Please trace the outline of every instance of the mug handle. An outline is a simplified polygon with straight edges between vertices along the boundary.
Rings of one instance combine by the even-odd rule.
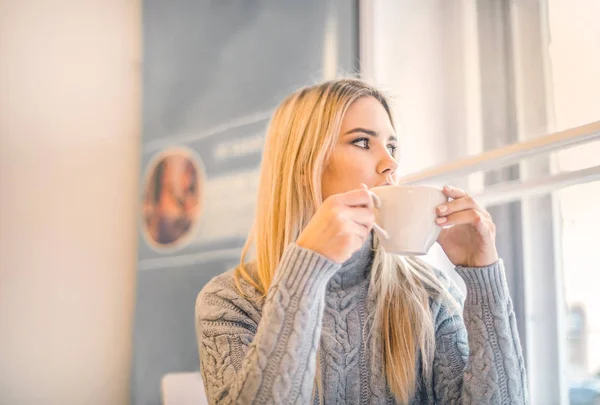
[[[386,230],[381,227],[375,223],[373,223],[373,228],[380,233],[382,237],[386,240],[389,239],[389,235]],[[382,204],[380,199],[376,194],[371,191],[367,189],[367,190],[372,198],[373,201],[376,209],[380,208]]]

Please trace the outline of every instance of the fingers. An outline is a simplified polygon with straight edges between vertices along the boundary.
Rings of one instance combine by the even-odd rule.
[[[444,186],[443,191],[444,194],[448,197],[455,199],[466,196],[467,194],[465,191],[459,188],[448,186]]]
[[[346,229],[344,230],[344,234],[345,233],[356,236],[356,237],[360,238],[361,242],[364,242],[368,236],[370,231],[370,227],[365,226],[365,225],[354,222],[350,222],[346,225]]]
[[[491,231],[493,228],[493,223],[482,213],[474,209],[470,209],[461,211],[442,217],[438,217],[435,222],[439,225],[445,226],[467,224],[471,224],[475,226],[478,230],[482,231],[488,227]]]
[[[375,212],[374,207],[376,208],[380,207],[381,204],[377,195],[369,191],[367,187],[366,185],[362,184],[363,189],[368,191],[371,195],[372,199],[366,208],[352,207],[350,209],[352,214],[350,215],[355,215],[354,221],[364,226],[367,232],[369,232],[375,228],[383,238],[389,238],[389,237],[386,231],[378,226],[375,222]]]
[[[367,186],[363,183],[361,185],[362,189],[368,192],[370,198],[367,207],[371,209],[375,206],[378,207],[380,206],[380,202],[377,196],[369,190]]]
[[[341,230],[342,233],[350,233],[365,239],[373,227],[375,220],[374,202],[370,191],[365,187],[363,188],[354,190],[329,197],[326,202],[331,205],[331,212],[339,222],[344,224]]]
[[[329,198],[332,204],[354,207],[362,206],[370,208],[374,207],[373,199],[370,192],[365,188],[361,188],[344,193],[335,195]]]
[[[346,221],[343,225],[338,231],[336,236],[338,241],[341,243],[340,247],[347,247],[353,252],[355,251],[363,245],[367,239],[369,235],[369,230],[364,226],[354,222],[350,221]]]
[[[367,208],[354,207],[352,208],[348,208],[348,217],[354,222],[360,225],[366,226],[370,230],[372,226],[375,221],[375,215],[373,209]]]
[[[444,195],[454,199],[437,207],[436,211],[439,216],[447,216],[462,211],[472,209],[476,210],[490,220],[491,216],[488,211],[481,207],[476,200],[471,197],[468,193],[461,189],[447,186],[444,189]]]

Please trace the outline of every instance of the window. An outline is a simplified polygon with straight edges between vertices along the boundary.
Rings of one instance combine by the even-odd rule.
[[[526,358],[532,404],[600,404],[600,295],[597,291],[600,280],[600,95],[600,1],[580,0],[576,6],[564,0],[544,0],[521,2],[500,2],[492,0],[473,2],[400,2],[389,0],[361,1],[360,35],[362,76],[390,92],[399,111],[401,171],[420,183],[451,183],[478,194],[493,215],[498,229],[498,248],[507,265],[507,274]],[[453,272],[440,249],[435,248],[427,259]],[[502,159],[494,158],[497,151],[508,153]]]
[[[595,403],[588,398],[593,398],[600,404],[600,298],[597,289],[600,279],[600,233],[600,220],[597,212],[600,205],[600,180],[576,185],[558,190],[554,193],[560,220],[560,231],[556,247],[561,253],[561,288],[564,296],[565,326],[561,340],[565,350],[565,383],[569,388],[569,399],[571,404]],[[597,21],[600,11],[600,2],[593,0],[583,0],[578,2],[576,7],[563,0],[548,0],[548,26],[552,40],[548,51],[553,93],[554,120],[557,129],[583,125],[600,120],[600,26]],[[587,179],[582,177],[581,182],[596,178],[600,161],[600,140],[560,151],[554,154],[555,172],[562,173],[588,170]]]

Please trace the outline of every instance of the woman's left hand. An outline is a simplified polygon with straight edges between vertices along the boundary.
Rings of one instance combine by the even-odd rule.
[[[490,214],[484,209],[470,196],[463,190],[446,186],[443,191],[446,196],[452,199],[448,202],[443,204],[436,209],[437,216],[436,223],[444,228],[438,237],[438,241],[448,258],[455,266],[474,267],[484,267],[494,263],[499,259],[495,243],[496,229]]]

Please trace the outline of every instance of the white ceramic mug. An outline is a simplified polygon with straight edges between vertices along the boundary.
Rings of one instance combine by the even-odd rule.
[[[380,242],[387,253],[410,256],[425,255],[433,245],[441,232],[441,227],[434,221],[437,217],[436,207],[448,201],[441,189],[427,186],[412,186],[390,185],[377,187],[369,190],[375,203],[376,209],[376,223],[374,228],[380,237]]]

